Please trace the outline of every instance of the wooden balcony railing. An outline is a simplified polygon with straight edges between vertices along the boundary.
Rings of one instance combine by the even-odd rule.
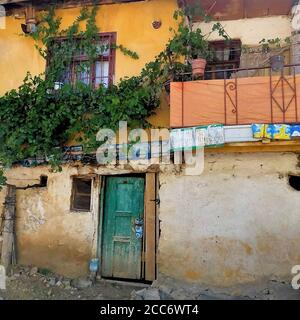
[[[216,80],[202,80],[182,82],[175,82],[171,83],[170,109],[170,126],[174,128],[213,124],[236,125],[259,123],[299,123],[300,89],[300,69],[300,65],[286,65],[281,73],[274,73],[270,67],[260,68],[238,69],[224,70],[224,79]],[[253,73],[255,71],[263,71],[268,76],[241,77],[249,72]],[[230,72],[230,79],[225,78]]]

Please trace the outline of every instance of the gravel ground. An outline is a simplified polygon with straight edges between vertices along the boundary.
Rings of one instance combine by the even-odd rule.
[[[131,298],[131,294],[133,290],[138,290],[143,289],[139,286],[117,283],[113,283],[101,280],[95,282],[92,286],[92,282],[88,279],[76,279],[72,280],[53,273],[45,269],[39,269],[35,267],[26,267],[18,266],[12,270],[11,275],[7,277],[6,284],[6,290],[0,290],[0,300],[88,300],[127,300]]]
[[[223,289],[215,289],[195,284],[184,283],[162,275],[159,276],[159,281],[156,280],[151,287],[142,284],[138,285],[125,282],[111,282],[103,280],[99,280],[93,283],[89,278],[69,279],[53,273],[46,269],[39,269],[35,267],[17,266],[12,270],[7,278],[6,285],[6,290],[0,290],[0,300],[127,300],[131,299],[142,300],[238,300],[250,299],[263,300],[279,300],[283,299],[294,300],[300,300],[300,290],[293,290],[289,281],[267,280],[251,284],[238,286],[233,288]]]

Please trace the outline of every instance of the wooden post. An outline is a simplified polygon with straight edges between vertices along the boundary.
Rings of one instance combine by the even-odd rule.
[[[156,274],[156,201],[155,203],[156,195],[156,177],[155,173],[146,173],[146,178],[145,201],[145,261],[145,280],[151,281],[155,280]]]
[[[1,265],[5,266],[6,271],[11,264],[12,260],[12,256],[14,241],[14,228],[15,222],[16,200],[16,187],[12,185],[7,185],[7,194],[5,200],[3,230],[2,252],[1,255]]]

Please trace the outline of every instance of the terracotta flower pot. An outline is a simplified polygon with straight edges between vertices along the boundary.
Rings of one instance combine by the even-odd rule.
[[[207,62],[205,59],[198,58],[200,59],[196,59],[192,60],[192,72],[193,76],[200,76],[204,75],[205,70]]]

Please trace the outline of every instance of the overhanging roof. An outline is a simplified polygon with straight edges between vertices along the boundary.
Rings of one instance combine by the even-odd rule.
[[[295,0],[178,0],[179,5],[188,4],[200,5],[204,9],[207,14],[212,16],[216,19],[221,20],[232,20],[248,18],[260,17],[278,15],[289,15],[291,11],[292,6],[295,2]],[[199,20],[199,17],[194,20]]]

